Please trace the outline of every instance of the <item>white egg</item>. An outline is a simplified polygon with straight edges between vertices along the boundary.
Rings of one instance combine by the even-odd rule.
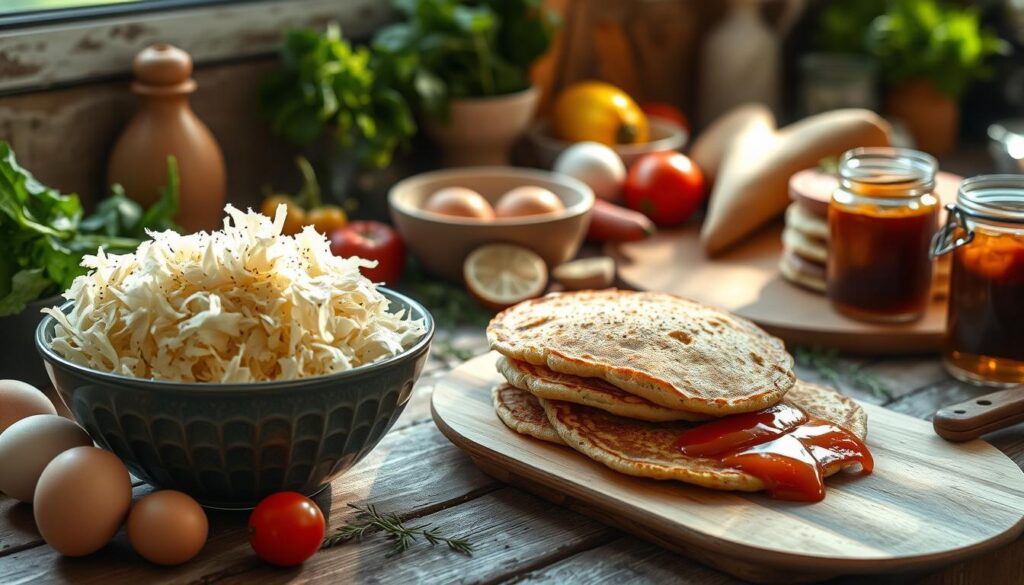
[[[12,497],[23,502],[32,502],[39,478],[46,466],[57,456],[67,450],[76,447],[93,445],[92,439],[81,427],[71,420],[53,414],[41,414],[27,417],[8,427],[0,436],[0,490]]]
[[[0,380],[0,433],[16,422],[29,416],[41,414],[49,414],[56,415],[57,411],[51,401],[39,390],[33,386],[17,380]]]
[[[566,174],[579,180],[588,185],[598,198],[611,201],[620,198],[627,173],[626,168],[618,154],[608,146],[596,142],[587,141],[574,144],[563,151],[556,160],[553,167],[554,171]]]

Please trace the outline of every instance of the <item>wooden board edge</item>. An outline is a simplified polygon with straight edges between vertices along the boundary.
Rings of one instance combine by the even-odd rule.
[[[861,333],[854,334],[824,330],[815,330],[795,328],[786,323],[751,318],[740,311],[729,311],[745,318],[750,319],[763,329],[781,339],[789,346],[822,346],[863,356],[894,357],[920,355],[933,353],[942,349],[945,336],[941,332],[901,335],[897,332]],[[626,280],[621,274],[619,267],[623,262],[633,262],[621,249],[622,245],[631,242],[606,242],[602,247],[602,253],[614,259],[616,264],[616,284],[634,290],[646,290]],[[676,294],[669,291],[661,291],[670,294]]]
[[[496,459],[502,475],[514,481],[497,478],[532,492],[529,485],[519,485],[513,480],[527,471],[547,478],[545,483],[527,480],[531,484],[542,483],[536,494],[557,504],[572,507],[573,500],[581,502],[576,511],[587,510],[587,515],[616,526],[639,537],[749,581],[753,577],[739,559],[736,566],[741,573],[733,573],[733,566],[724,562],[720,565],[700,560],[707,557],[733,560],[738,556],[727,548],[743,548],[743,557],[760,559],[757,570],[770,576],[768,582],[777,582],[773,576],[780,575],[782,582],[813,581],[844,575],[863,575],[885,573],[923,573],[988,552],[1016,540],[1024,531],[1024,516],[1010,529],[992,537],[963,548],[917,557],[899,557],[888,559],[836,559],[770,551],[716,538],[699,532],[690,532],[696,543],[681,542],[670,535],[660,534],[633,520],[618,521],[623,515],[616,510],[616,506],[597,492],[590,492],[583,487],[473,442],[450,426],[436,408],[435,395],[444,388],[450,374],[438,380],[431,396],[431,416],[439,431],[457,447],[469,454],[473,461]],[[517,435],[511,438],[522,440],[535,440]],[[645,510],[636,508],[642,514]]]

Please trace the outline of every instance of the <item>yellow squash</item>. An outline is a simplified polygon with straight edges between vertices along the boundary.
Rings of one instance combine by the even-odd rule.
[[[650,140],[646,116],[632,98],[620,89],[610,84],[597,81],[574,83],[561,92],[555,102],[552,120],[552,131],[557,138],[571,142],[594,141],[609,145],[642,143]]]

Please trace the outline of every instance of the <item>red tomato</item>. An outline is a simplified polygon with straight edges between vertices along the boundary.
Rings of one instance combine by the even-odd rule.
[[[388,225],[374,221],[353,221],[343,228],[334,231],[330,235],[332,254],[344,257],[355,256],[379,262],[375,268],[362,268],[363,274],[374,282],[382,282],[388,285],[393,285],[399,281],[405,266],[405,247],[397,232]]]
[[[657,226],[674,226],[686,221],[700,205],[704,194],[705,184],[703,173],[687,156],[674,151],[665,151],[648,154],[635,162],[629,170],[624,189],[624,200],[627,207],[645,213]]]
[[[648,102],[640,105],[642,111],[649,116],[664,119],[675,123],[688,132],[690,129],[689,119],[677,108],[668,103],[658,102]]]
[[[281,492],[271,495],[261,501],[251,514],[248,523],[251,546],[261,559],[271,564],[284,567],[298,565],[310,557],[320,548],[325,532],[325,520],[318,506],[310,499],[296,492]]]

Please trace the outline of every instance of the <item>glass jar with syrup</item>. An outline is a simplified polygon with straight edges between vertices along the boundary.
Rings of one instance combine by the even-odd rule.
[[[932,262],[929,256],[931,238],[938,227],[939,203],[933,194],[937,162],[932,156],[914,150],[882,147],[850,149],[841,157],[839,165],[840,186],[833,194],[829,207],[829,250],[827,264],[827,294],[834,308],[841,313],[856,319],[884,322],[903,322],[915,320],[923,315],[930,301],[932,274]]]
[[[949,213],[947,223],[935,237],[932,252],[936,256],[953,252],[944,361],[951,374],[961,380],[984,385],[1009,386],[1024,383],[1024,175],[982,175],[961,182],[956,205],[947,205]]]

